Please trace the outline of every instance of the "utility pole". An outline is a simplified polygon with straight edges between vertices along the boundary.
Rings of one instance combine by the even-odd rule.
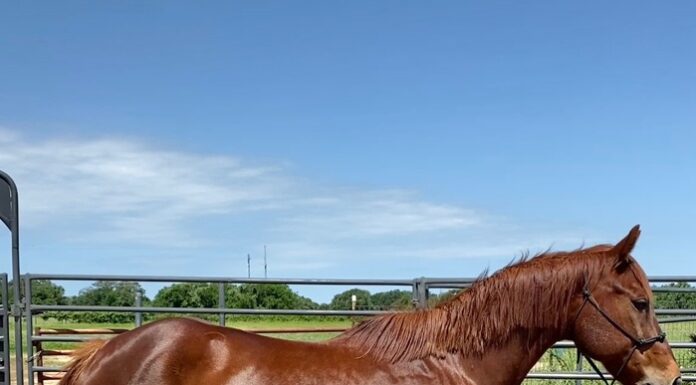
[[[247,258],[248,272],[248,278],[252,277],[251,276],[250,269],[251,271],[250,267],[250,263],[251,259],[250,254],[247,254]]]
[[[268,273],[267,266],[267,248],[265,244],[264,246],[264,278],[268,279],[267,271]]]

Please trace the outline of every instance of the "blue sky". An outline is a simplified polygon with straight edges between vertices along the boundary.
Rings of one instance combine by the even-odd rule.
[[[271,276],[303,277],[408,278],[419,276],[474,276],[486,267],[497,268],[525,250],[561,249],[617,240],[636,222],[645,230],[636,254],[650,274],[696,274],[692,259],[696,187],[696,70],[695,3],[575,2],[268,2],[221,3],[131,2],[91,5],[82,2],[5,5],[0,26],[0,168],[14,175],[22,191],[23,268],[30,272],[118,273],[244,276],[247,252],[254,256],[253,274],[262,275],[262,246],[268,244]]]

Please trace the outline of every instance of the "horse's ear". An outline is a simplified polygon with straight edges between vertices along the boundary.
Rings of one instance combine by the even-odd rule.
[[[635,225],[624,238],[613,247],[613,251],[618,258],[619,265],[629,262],[630,254],[634,248],[639,238],[641,233],[639,225]]]

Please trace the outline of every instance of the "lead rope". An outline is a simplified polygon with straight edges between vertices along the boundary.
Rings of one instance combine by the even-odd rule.
[[[603,382],[607,385],[612,385],[616,382],[617,378],[621,373],[624,369],[628,363],[631,357],[638,348],[638,346],[634,345],[629,354],[625,357],[623,362],[615,377],[613,377],[611,383],[607,380],[603,373],[598,367],[594,361],[587,355],[583,354],[583,355],[592,368],[600,377]]]
[[[606,378],[603,373],[598,367],[592,359],[588,356],[584,354],[583,355],[594,371],[598,374],[603,382],[607,385],[613,385],[616,379],[614,378],[611,383],[611,384],[609,382]]]

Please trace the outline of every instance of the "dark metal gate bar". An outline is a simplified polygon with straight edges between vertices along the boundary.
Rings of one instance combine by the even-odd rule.
[[[13,303],[10,310],[14,319],[15,333],[15,351],[16,355],[15,360],[15,378],[17,384],[23,384],[23,371],[22,336],[22,316],[20,296],[20,277],[19,254],[19,223],[18,194],[16,185],[12,178],[1,170],[0,173],[0,221],[4,223],[11,232],[12,264],[12,277],[15,284],[13,286]],[[9,368],[9,359],[2,365]],[[2,343],[9,345],[9,338]],[[10,379],[6,378],[9,384]],[[6,296],[2,296],[4,301]],[[9,378],[9,370],[7,373]]]
[[[0,295],[2,296],[0,306],[2,307],[0,310],[0,361],[0,385],[10,385],[11,381],[10,370],[10,350],[9,325],[8,290],[8,279],[7,274],[3,273],[0,276]]]

